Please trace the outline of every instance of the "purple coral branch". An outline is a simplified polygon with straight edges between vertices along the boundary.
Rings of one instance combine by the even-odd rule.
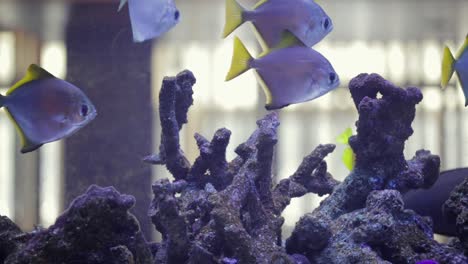
[[[281,213],[290,202],[291,198],[300,197],[308,193],[315,193],[321,196],[325,194],[330,194],[335,186],[339,184],[327,171],[327,166],[324,158],[335,149],[335,145],[329,144],[325,145],[319,145],[312,153],[305,157],[296,172],[287,179],[281,180],[274,188],[273,194],[276,212]]]
[[[196,160],[190,171],[189,181],[194,182],[202,186],[209,182],[209,183],[213,184],[216,189],[222,189],[229,184],[233,177],[229,177],[227,172],[228,168],[228,164],[226,160],[226,149],[229,142],[231,133],[228,129],[223,128],[216,131],[211,142],[199,134],[195,133],[195,138],[200,152],[200,156]],[[208,170],[210,174],[205,174]]]
[[[153,164],[165,164],[175,179],[185,179],[190,169],[190,163],[185,156],[180,148],[179,132],[187,121],[187,113],[189,108],[193,102],[192,96],[193,92],[192,87],[195,83],[195,78],[190,71],[183,71],[175,77],[165,77],[163,81],[159,96],[160,100],[159,112],[162,129],[160,153],[148,156],[143,159],[145,162]]]

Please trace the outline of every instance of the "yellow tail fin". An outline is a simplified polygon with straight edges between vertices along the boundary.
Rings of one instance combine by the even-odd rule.
[[[446,45],[443,52],[442,66],[441,77],[441,84],[442,88],[445,88],[448,84],[454,71],[454,64],[455,60],[450,50]]]
[[[248,51],[245,46],[238,37],[235,37],[234,42],[234,50],[230,69],[227,75],[225,80],[228,81],[234,78],[247,71],[250,67],[249,65],[253,58]]]
[[[244,8],[235,0],[226,0],[226,15],[225,13],[226,20],[224,29],[223,34],[223,38],[227,37],[230,34],[238,27],[244,22],[242,15],[244,10]]]

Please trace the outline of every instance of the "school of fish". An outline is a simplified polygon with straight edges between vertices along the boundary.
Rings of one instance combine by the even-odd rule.
[[[247,10],[234,0],[226,0],[226,21],[223,33],[223,37],[230,35],[234,30],[247,21],[252,23],[259,41],[264,50],[257,58],[253,58],[239,38],[235,36],[234,43],[234,50],[230,69],[226,77],[226,82],[253,68],[266,95],[265,109],[270,110],[280,109],[287,106],[312,100],[326,94],[339,86],[340,80],[331,63],[322,55],[310,47],[322,40],[333,28],[332,20],[316,2],[308,0],[263,0],[257,3],[251,11]]]

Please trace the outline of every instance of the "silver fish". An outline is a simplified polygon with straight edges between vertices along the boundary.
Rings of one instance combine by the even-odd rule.
[[[325,12],[315,1],[309,0],[262,0],[250,11],[244,8],[234,0],[226,0],[226,23],[223,34],[223,38],[227,36],[243,23],[247,21],[251,21],[257,31],[260,42],[264,50],[272,49],[280,43],[284,31],[289,31],[299,39],[301,44],[310,47],[316,44],[332,31],[333,25],[331,18]]]
[[[5,108],[7,113],[14,123],[21,139],[22,145],[21,153],[25,153],[35,150],[46,143],[58,140],[69,136],[76,132],[94,119],[97,114],[95,107],[84,93],[77,87],[63,80],[57,78],[35,64],[31,64],[28,69],[25,77],[9,89],[5,96],[0,95],[0,106]]]
[[[226,78],[227,81],[232,79],[250,69],[255,69],[267,98],[266,107],[267,110],[278,109],[293,104],[312,100],[323,95],[339,86],[339,78],[329,61],[322,55],[313,49],[301,46],[296,46],[272,51],[269,53],[256,59],[251,56],[239,38],[236,37],[234,41],[234,52],[230,70]]]
[[[136,42],[143,42],[143,41],[159,37],[168,31],[180,21],[180,13],[176,7],[173,0],[121,0],[118,11],[120,11],[126,2],[129,1],[129,10],[133,36],[133,40]]]

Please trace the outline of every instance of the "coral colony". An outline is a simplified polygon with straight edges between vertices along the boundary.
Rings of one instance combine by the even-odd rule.
[[[441,244],[433,240],[431,220],[404,208],[401,194],[411,189],[428,188],[438,179],[440,158],[424,150],[418,151],[412,159],[406,161],[403,155],[404,143],[413,133],[411,124],[415,116],[415,106],[423,99],[419,88],[400,89],[376,74],[361,74],[350,82],[349,89],[359,114],[357,134],[350,138],[349,143],[356,155],[355,167],[343,182],[336,181],[327,171],[326,156],[333,152],[334,144],[320,145],[304,159],[294,174],[276,184],[272,182],[272,164],[274,149],[277,142],[278,113],[270,113],[257,122],[258,128],[247,141],[236,148],[237,157],[230,162],[224,157],[231,133],[227,128],[220,128],[210,140],[199,134],[194,135],[201,154],[191,165],[180,148],[179,132],[187,121],[187,113],[193,102],[192,97],[195,79],[191,72],[185,71],[175,77],[165,78],[160,93],[160,115],[162,134],[159,154],[148,156],[144,161],[154,164],[164,164],[174,177],[174,181],[160,179],[152,185],[154,197],[149,209],[149,216],[162,237],[161,243],[148,243],[140,232],[137,219],[127,211],[136,203],[133,197],[120,194],[112,187],[91,186],[84,194],[74,200],[70,206],[51,227],[24,233],[6,217],[0,218],[0,261],[7,263],[129,263],[220,263],[224,264],[247,263],[341,263],[468,263],[468,180],[456,188],[443,208],[457,219],[457,236],[448,244]],[[308,193],[329,194],[317,208],[300,218],[290,238],[282,238],[281,229],[284,220],[280,215],[293,198],[302,196]]]

